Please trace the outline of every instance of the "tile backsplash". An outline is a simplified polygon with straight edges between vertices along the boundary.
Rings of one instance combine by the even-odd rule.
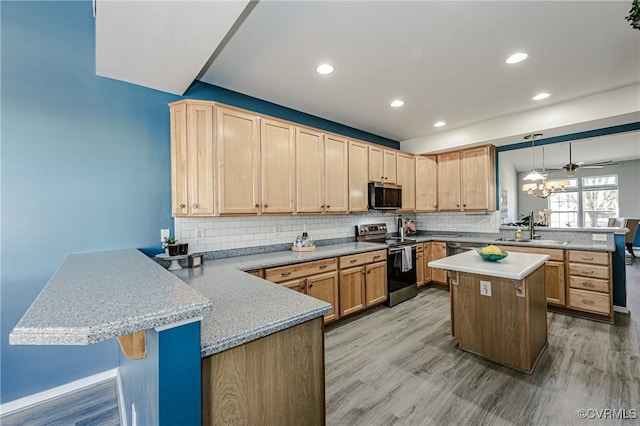
[[[384,213],[373,211],[366,214],[324,215],[306,215],[296,216],[290,215],[266,216],[182,218],[174,218],[176,239],[189,244],[190,252],[205,252],[288,243],[293,242],[296,236],[306,230],[311,238],[318,240],[355,237],[355,225],[370,223],[386,223],[391,232],[396,232],[398,214]],[[488,213],[432,213],[402,214],[403,218],[414,220],[419,230],[441,231],[478,232],[499,233],[500,216],[498,211]]]

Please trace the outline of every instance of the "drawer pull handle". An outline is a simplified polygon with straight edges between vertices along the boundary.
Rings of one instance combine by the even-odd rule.
[[[281,275],[284,277],[286,277],[292,274],[290,273],[292,272],[283,272]]]
[[[584,304],[593,305],[596,303],[592,300],[590,299],[583,299],[582,301]]]
[[[350,263],[354,263],[357,262],[357,259],[354,259],[350,260]]]
[[[580,258],[583,260],[592,260],[595,258],[591,257],[584,257],[584,256]]]
[[[381,256],[382,255],[377,255],[373,257],[374,260],[380,258]]]
[[[593,288],[594,286],[594,284],[592,282],[588,281],[584,282],[583,285],[584,287],[588,287]]]
[[[590,275],[588,274],[593,274],[594,272],[595,271],[590,271],[582,270],[582,273],[586,274]]]
[[[319,269],[324,269],[328,267],[328,265],[321,265],[320,264]]]

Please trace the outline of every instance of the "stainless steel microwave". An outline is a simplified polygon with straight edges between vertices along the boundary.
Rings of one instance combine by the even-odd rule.
[[[369,189],[369,209],[386,210],[392,210],[401,209],[402,205],[402,187],[398,185],[386,184],[371,182],[368,184]]]

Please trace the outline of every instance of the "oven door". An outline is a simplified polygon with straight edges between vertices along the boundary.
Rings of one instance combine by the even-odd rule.
[[[388,297],[387,306],[392,306],[417,295],[417,276],[416,253],[416,246],[412,246],[411,253],[412,268],[407,271],[402,272],[402,252],[405,248],[391,248],[388,251],[387,266],[387,275]]]

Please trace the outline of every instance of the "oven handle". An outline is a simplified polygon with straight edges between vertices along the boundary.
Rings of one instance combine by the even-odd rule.
[[[404,250],[404,247],[401,248],[397,248],[391,249],[390,247],[389,251],[389,254],[395,254],[400,252]],[[416,249],[417,245],[410,245],[405,247],[411,247],[413,251],[414,250]]]

